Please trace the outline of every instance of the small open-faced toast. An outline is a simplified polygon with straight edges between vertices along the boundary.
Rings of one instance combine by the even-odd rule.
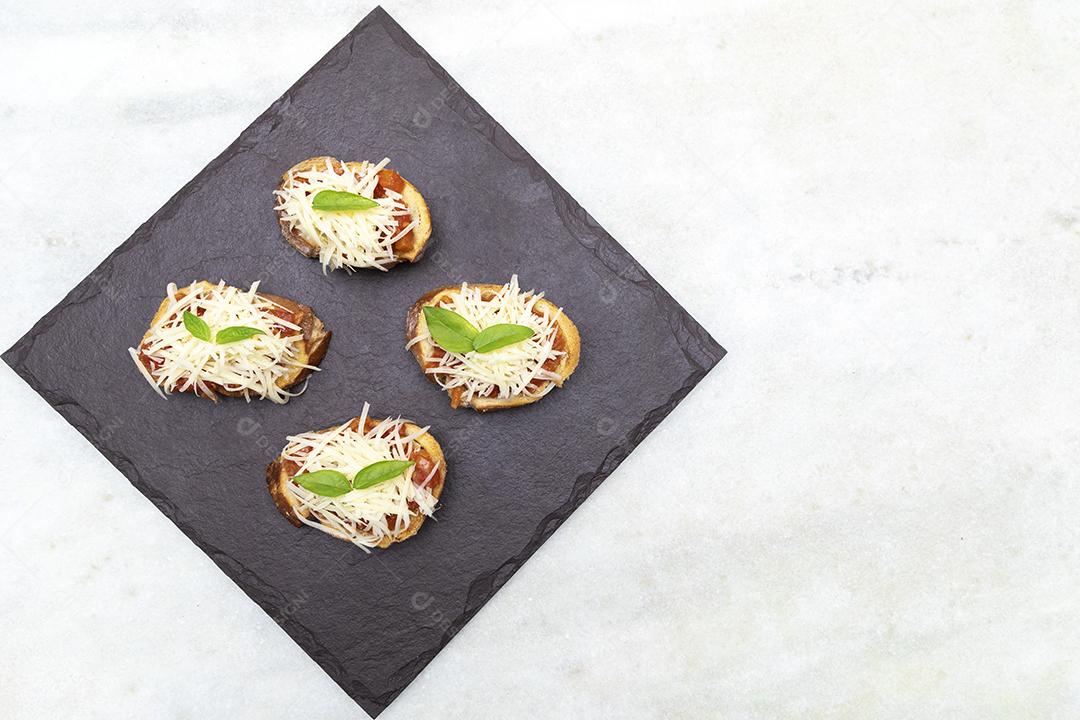
[[[138,348],[128,348],[141,374],[162,397],[173,392],[188,392],[216,401],[218,396],[241,396],[249,400],[253,397],[284,403],[297,394],[288,391],[316,370],[325,355],[331,335],[310,307],[279,296],[258,292],[258,282],[244,290],[218,282],[199,281],[180,289],[171,283]]]
[[[434,290],[418,300],[408,313],[406,325],[406,345],[428,377],[448,392],[452,407],[471,407],[480,412],[524,405],[538,401],[555,387],[560,387],[576,368],[580,357],[581,345],[577,328],[561,309],[543,297],[543,293],[521,292],[516,275],[505,285],[463,283]]]
[[[277,200],[276,210],[280,226],[286,240],[303,255],[320,260],[324,270],[372,268],[386,270],[401,262],[416,262],[422,255],[431,236],[431,217],[424,199],[417,188],[386,166],[390,159],[384,159],[379,163],[343,162],[327,155],[302,161],[285,172],[275,193]]]
[[[338,426],[289,437],[286,448],[267,468],[268,488],[279,511],[297,527],[307,525],[367,549],[403,541],[417,533],[425,518],[432,516],[443,488],[447,470],[440,444],[423,428],[403,419],[371,419],[366,402],[361,415]]]

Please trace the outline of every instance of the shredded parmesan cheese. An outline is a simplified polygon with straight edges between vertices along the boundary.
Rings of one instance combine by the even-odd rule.
[[[406,529],[417,514],[432,517],[438,500],[428,488],[440,465],[435,464],[424,478],[414,478],[417,465],[409,467],[402,476],[368,488],[352,490],[338,497],[326,497],[315,494],[289,479],[285,486],[299,507],[309,511],[314,520],[295,513],[302,523],[347,540],[368,551],[382,540]],[[358,471],[375,462],[387,460],[408,460],[420,446],[415,440],[427,433],[427,426],[403,435],[405,420],[386,418],[365,432],[369,407],[365,402],[358,424],[351,421],[334,429],[288,437],[289,443],[282,454],[282,459],[300,465],[295,475],[327,469],[340,471],[351,479]]]
[[[554,349],[561,309],[549,314],[547,304],[538,305],[544,293],[522,292],[516,275],[492,297],[485,299],[483,290],[463,283],[457,292],[439,299],[438,306],[459,314],[480,330],[499,323],[526,325],[534,329],[535,333],[531,338],[485,353],[452,353],[436,346],[434,359],[425,370],[445,389],[462,388],[465,402],[470,403],[475,397],[496,397],[503,399],[518,396],[538,398],[547,394],[561,378],[559,374],[544,367],[545,362],[565,355],[565,351]],[[408,343],[407,347],[423,342],[433,343],[425,323],[424,330]]]
[[[384,197],[374,198],[379,173],[390,161],[385,157],[379,164],[360,162],[358,170],[343,164],[336,166],[344,172],[338,175],[333,159],[327,159],[325,166],[292,173],[283,188],[275,191],[278,201],[276,208],[290,228],[319,249],[319,258],[324,271],[342,268],[349,272],[358,268],[374,268],[385,271],[397,259],[393,245],[418,225],[416,218],[398,232],[398,217],[412,215],[400,194],[383,187]],[[312,205],[314,196],[324,189],[354,193],[374,200],[379,205],[367,210],[351,212],[323,212],[315,210]]]
[[[143,376],[162,397],[169,393],[189,391],[216,400],[218,390],[237,392],[250,402],[252,396],[283,404],[298,393],[291,393],[278,386],[277,380],[304,368],[319,369],[303,363],[303,335],[300,326],[271,313],[285,308],[257,294],[258,282],[253,283],[247,292],[222,282],[215,286],[204,283],[193,283],[181,291],[171,282],[168,287],[167,307],[149,330],[138,348],[129,348],[129,352]],[[244,326],[259,329],[264,333],[239,341],[221,345],[196,338],[186,328],[182,319],[184,312],[191,312],[207,323],[213,332],[229,326]]]

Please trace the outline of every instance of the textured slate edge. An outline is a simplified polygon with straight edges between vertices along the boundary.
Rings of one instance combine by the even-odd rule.
[[[186,184],[6,352],[1,358],[94,446],[269,615],[372,717],[378,716],[538,548],[727,353],[695,320],[553,179],[550,174],[379,6],[373,10],[197,175]],[[65,310],[95,298],[111,281],[112,260],[148,241],[156,224],[173,216],[180,198],[229,158],[258,146],[276,126],[292,103],[292,92],[317,69],[347,47],[349,56],[358,33],[370,24],[379,24],[403,50],[425,61],[433,74],[454,90],[446,95],[446,105],[508,158],[527,167],[532,176],[546,183],[565,227],[599,262],[643,293],[651,294],[693,370],[682,386],[661,405],[649,411],[608,454],[595,472],[579,475],[567,500],[543,519],[528,542],[508,560],[477,577],[470,586],[462,612],[450,624],[439,644],[393,672],[390,677],[401,680],[394,689],[377,694],[349,673],[346,666],[318,642],[315,636],[293,618],[278,615],[288,599],[224,552],[188,531],[183,511],[142,479],[136,467],[123,455],[104,443],[98,422],[73,399],[44,385],[25,364],[37,337],[51,329]]]

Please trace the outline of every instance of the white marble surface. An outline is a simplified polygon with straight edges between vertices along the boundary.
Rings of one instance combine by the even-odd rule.
[[[387,9],[722,342],[732,353],[436,659],[383,718],[1070,717],[1080,716],[1080,431],[1080,302],[1080,9],[1075,2],[755,1],[597,6],[554,0],[508,7],[489,1],[403,2],[388,2]],[[9,346],[371,8],[366,3],[264,1],[239,4],[128,1],[12,4],[0,14],[0,239],[8,252],[1,291],[0,346]],[[8,471],[0,527],[0,714],[6,718],[366,717],[343,692],[118,472],[5,367],[0,370],[0,434]],[[657,212],[656,193],[684,201]]]

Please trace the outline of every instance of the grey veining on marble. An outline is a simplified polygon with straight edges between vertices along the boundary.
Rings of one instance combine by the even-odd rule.
[[[1079,392],[1072,377],[1080,347],[1080,201],[1077,9],[1071,2],[792,2],[612,5],[400,2],[386,7],[732,353],[452,642],[382,717],[1074,717],[1080,708],[1078,431]],[[5,10],[0,27],[0,206],[10,274],[0,286],[0,346],[8,347],[370,9],[347,3],[274,2],[229,8],[187,3],[28,4]],[[0,707],[6,717],[294,717],[363,717],[352,701],[107,462],[5,368],[0,433],[10,466],[22,469],[0,511]],[[522,85],[540,67],[552,81]],[[679,196],[685,186],[701,190],[690,204]]]

